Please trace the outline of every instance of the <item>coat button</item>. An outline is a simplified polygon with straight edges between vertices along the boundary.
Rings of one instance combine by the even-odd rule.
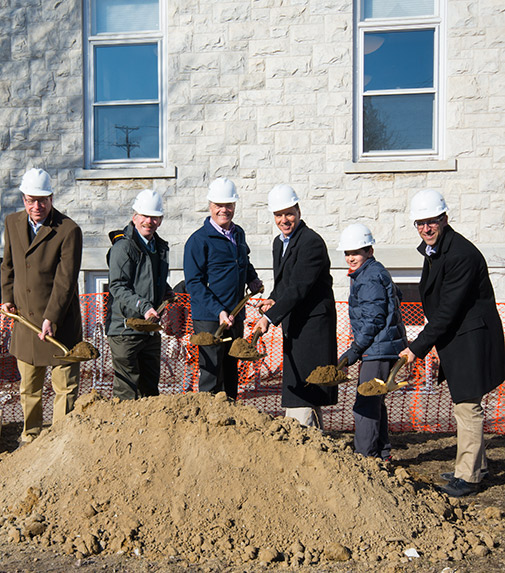
[[[31,267],[30,263],[27,263],[26,266],[26,268],[31,268]]]

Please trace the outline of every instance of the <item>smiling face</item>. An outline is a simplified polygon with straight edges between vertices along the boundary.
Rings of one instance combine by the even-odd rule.
[[[349,266],[349,269],[352,273],[362,266],[369,258],[373,256],[373,249],[371,246],[369,249],[365,248],[349,251],[345,251],[345,258],[346,262]]]
[[[231,226],[235,210],[235,203],[217,203],[209,202],[209,207],[210,215],[213,221],[222,228],[228,230]]]
[[[448,219],[445,213],[435,218],[416,220],[414,223],[422,240],[429,246],[435,246],[441,237],[445,226],[448,224]]]
[[[52,195],[48,196],[32,196],[23,194],[23,198],[25,209],[33,223],[39,223],[45,220],[49,214],[52,207]]]
[[[295,206],[290,207],[283,210],[274,212],[274,219],[277,226],[279,229],[285,238],[291,235],[297,226],[301,218],[301,212],[299,206],[295,204]]]
[[[163,217],[159,216],[148,216],[136,213],[135,212],[132,218],[135,227],[139,234],[143,237],[149,241],[153,238],[154,234],[161,224]]]

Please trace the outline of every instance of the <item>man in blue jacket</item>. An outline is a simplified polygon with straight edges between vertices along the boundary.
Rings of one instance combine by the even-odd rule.
[[[422,240],[417,250],[424,256],[424,264],[419,288],[423,307],[428,323],[413,342],[399,354],[407,356],[409,362],[426,356],[434,345],[437,350],[440,360],[439,381],[447,380],[454,406],[454,413],[457,424],[457,450],[455,472],[441,474],[449,483],[441,489],[450,496],[459,497],[476,492],[479,483],[488,473],[483,431],[484,416],[481,401],[484,395],[502,383],[505,378],[505,355],[503,329],[484,257],[476,247],[448,224],[447,205],[442,195],[434,189],[425,189],[414,195],[411,205],[411,218]]]
[[[249,259],[250,250],[246,242],[244,230],[233,222],[235,204],[238,199],[235,184],[227,178],[218,178],[210,184],[207,196],[210,214],[204,222],[203,226],[193,233],[185,244],[184,255],[184,272],[187,292],[191,295],[191,309],[194,329],[195,333],[204,332],[214,333],[223,322],[227,327],[227,335],[233,339],[243,336],[244,309],[236,316],[232,316],[230,312],[244,296],[245,287],[247,284],[252,292],[259,292],[262,283]],[[236,399],[238,389],[237,359],[227,355],[232,342],[216,345],[199,347],[199,364],[200,368],[199,391],[216,393],[224,390],[229,398]]]

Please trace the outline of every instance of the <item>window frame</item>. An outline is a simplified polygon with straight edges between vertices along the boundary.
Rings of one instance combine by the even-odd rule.
[[[159,27],[158,31],[116,33],[100,33],[92,35],[92,0],[84,0],[83,22],[84,40],[84,168],[89,169],[139,168],[145,167],[158,168],[167,167],[166,152],[166,128],[165,124],[166,106],[166,74],[164,73],[166,57],[166,9],[164,0],[159,0]],[[121,100],[104,103],[95,103],[95,46],[132,45],[157,43],[158,55],[158,100]],[[159,153],[157,158],[149,158],[95,159],[94,139],[95,133],[95,106],[148,105],[154,103],[158,104],[158,120],[159,124],[158,133]]]
[[[446,0],[434,0],[434,15],[430,16],[404,18],[400,17],[386,19],[382,18],[361,20],[361,15],[364,11],[364,0],[355,0],[354,69],[354,131],[353,162],[410,161],[444,160],[445,156],[445,85],[446,21],[445,14]],[[364,48],[365,34],[371,32],[395,32],[396,31],[434,30],[433,75],[433,87],[391,90],[371,90],[367,93],[364,88]],[[363,132],[364,128],[363,105],[365,96],[427,94],[434,93],[433,120],[433,149],[374,150],[366,152],[363,149]]]

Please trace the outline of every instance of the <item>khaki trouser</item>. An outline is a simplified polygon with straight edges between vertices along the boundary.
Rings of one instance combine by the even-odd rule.
[[[454,412],[457,424],[457,454],[454,474],[456,478],[461,478],[470,483],[479,483],[481,480],[481,470],[487,469],[487,460],[485,452],[485,447],[483,431],[484,419],[484,413],[479,399],[469,402],[464,402],[454,405]]]
[[[21,376],[20,389],[20,399],[24,416],[24,427],[21,437],[21,441],[31,441],[39,435],[42,429],[43,422],[42,399],[42,392],[46,370],[46,366],[36,366],[17,360],[18,368]],[[62,418],[73,409],[78,392],[80,367],[79,362],[66,365],[53,366],[51,374],[52,387],[55,393],[53,408],[53,423]]]
[[[288,417],[293,418],[299,421],[301,425],[318,428],[323,431],[323,421],[322,412],[320,407],[298,407],[296,408],[286,408],[285,416]]]

